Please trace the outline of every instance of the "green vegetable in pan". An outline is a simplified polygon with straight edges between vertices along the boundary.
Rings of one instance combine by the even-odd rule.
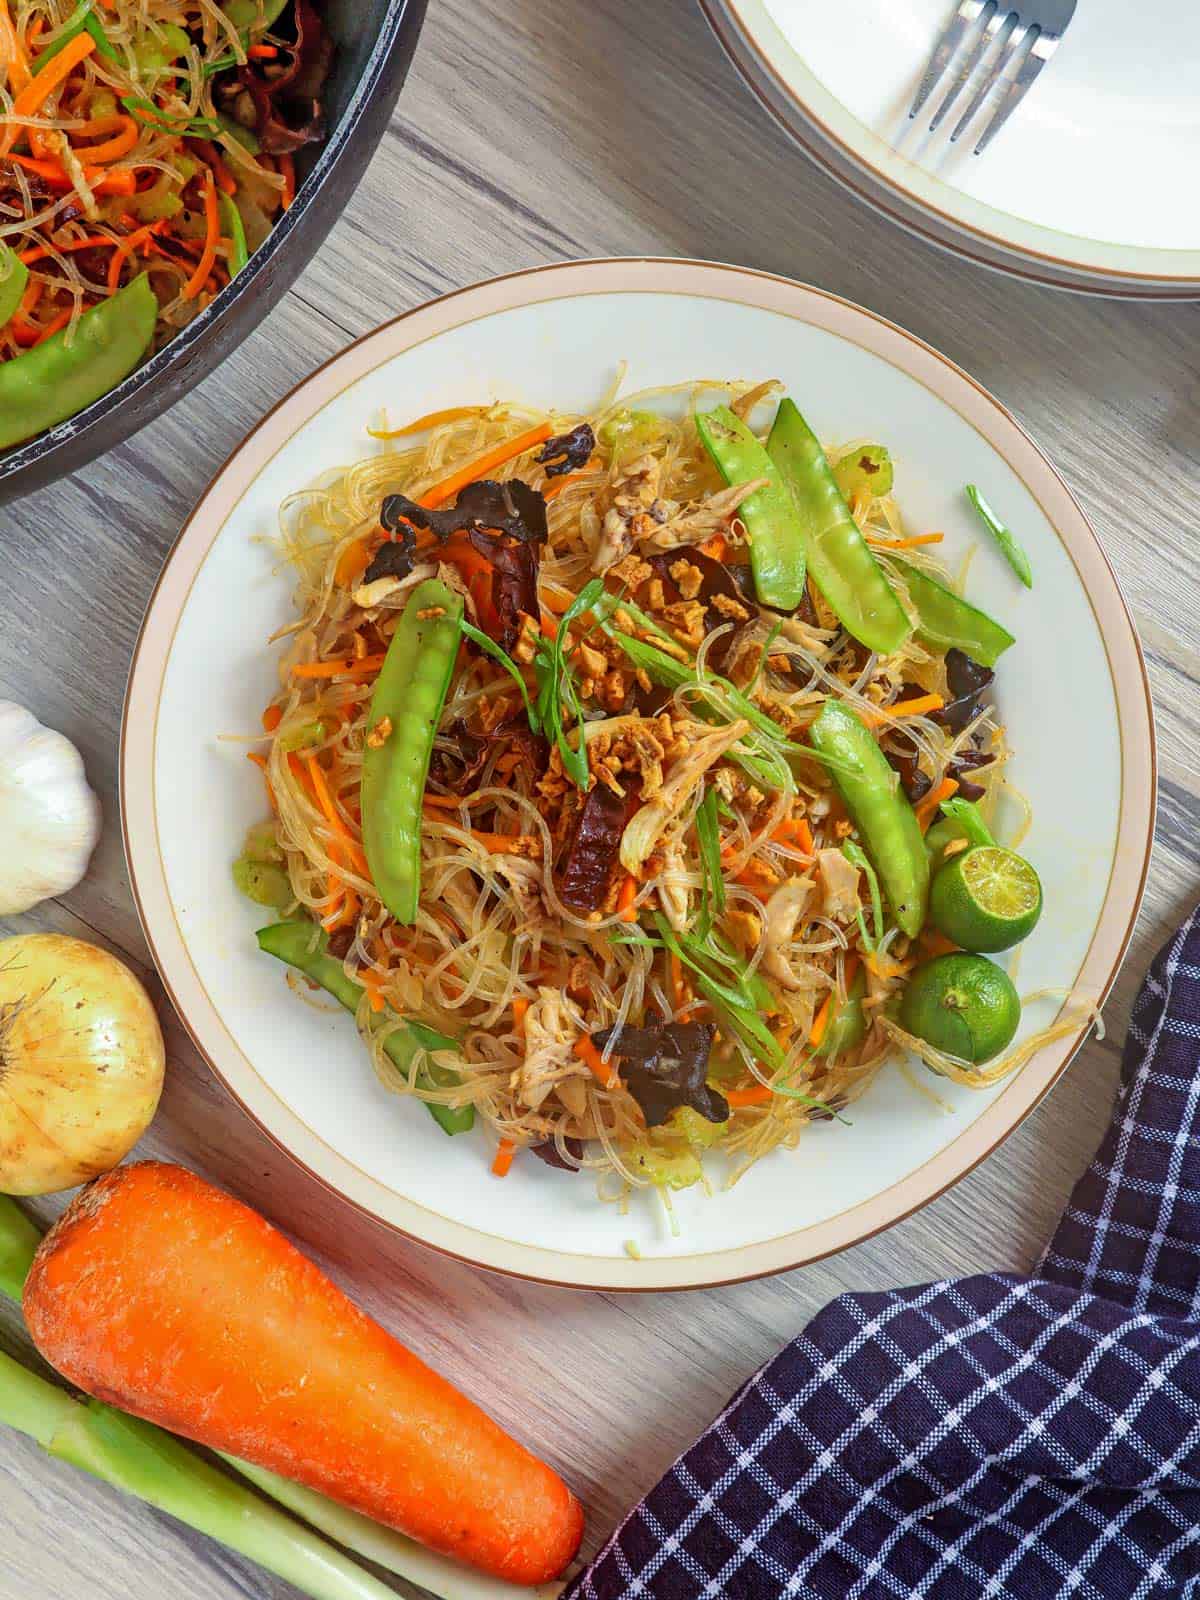
[[[911,633],[911,625],[900,602],[852,516],[818,440],[791,399],[782,400],[767,443],[767,451],[791,493],[806,552],[808,572],[848,632],[869,649],[885,656],[895,651]]]
[[[362,773],[361,796],[363,843],[372,878],[383,903],[400,923],[415,922],[419,898],[422,800],[436,731],[461,638],[462,598],[439,580],[429,579],[415,587],[395,631],[371,701]]]
[[[231,242],[231,251],[228,263],[231,279],[248,263],[249,255],[244,225],[239,211],[233,199],[223,192],[218,192],[218,205],[221,217],[223,230]]]
[[[1032,568],[1027,554],[1010,529],[995,513],[975,485],[966,485],[966,492],[980,518],[995,539],[997,545],[1015,574],[1026,588],[1031,589],[1033,585]]]
[[[765,478],[767,483],[744,500],[737,511],[751,538],[751,558],[757,595],[761,603],[790,613],[803,599],[806,573],[805,541],[798,513],[791,494],[775,462],[749,428],[726,406],[695,417],[700,437],[727,484],[734,485]]]
[[[328,938],[314,923],[298,920],[275,924],[258,931],[258,947],[315,982],[351,1013],[356,1013],[363,997],[364,989],[347,974],[343,963],[328,953]],[[458,1041],[409,1019],[403,1028],[391,1030],[382,1047],[402,1076],[407,1077],[417,1050],[459,1050]],[[455,1108],[426,1102],[428,1111],[449,1135],[467,1131],[474,1125],[474,1107]],[[431,1086],[445,1088],[458,1081],[454,1074],[446,1072],[427,1059],[423,1071]]]
[[[0,365],[0,448],[7,448],[66,419],[112,390],[139,364],[152,338],[159,305],[145,272],[111,297],[82,314],[69,343],[67,327],[15,358]]]
[[[904,582],[917,613],[917,637],[941,654],[955,647],[985,666],[994,667],[1000,655],[1015,642],[1014,637],[999,623],[911,563],[896,558],[895,566]]]
[[[898,926],[907,935],[914,938],[924,925],[929,887],[929,861],[917,817],[899,786],[898,776],[889,765],[873,735],[853,712],[838,701],[827,700],[809,731],[810,743],[819,756],[827,758],[832,776],[875,869]]]
[[[23,296],[28,279],[28,270],[15,251],[7,243],[0,243],[0,328],[8,323],[17,310]]]
[[[82,0],[65,23],[62,32],[36,56],[38,71],[79,34],[85,31],[93,38],[98,53],[115,62],[121,60],[120,53],[109,38],[98,18],[94,15],[93,0]]]

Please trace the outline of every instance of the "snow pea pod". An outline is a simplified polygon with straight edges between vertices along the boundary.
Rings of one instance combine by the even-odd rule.
[[[827,1024],[815,1053],[819,1057],[825,1059],[857,1047],[866,1035],[866,1020],[862,1004],[866,987],[865,973],[860,966],[848,988],[846,998]]]
[[[145,272],[113,296],[82,314],[69,344],[67,328],[0,366],[0,448],[7,448],[65,420],[110,391],[138,365],[153,336],[160,306]]]
[[[244,225],[239,211],[233,199],[223,192],[218,192],[218,205],[223,227],[231,242],[231,252],[228,263],[230,278],[234,276],[247,264],[249,255]]]
[[[1029,589],[1033,587],[1032,567],[1028,555],[1011,530],[994,511],[974,484],[968,484],[965,492],[982,521],[992,535],[1010,567],[1025,587]]]
[[[900,930],[910,937],[916,937],[925,922],[930,876],[929,862],[919,822],[900,786],[898,774],[888,764],[875,738],[855,713],[838,701],[827,700],[809,730],[810,744],[819,755],[828,758],[831,774],[877,873],[885,895]]]
[[[4,272],[0,280],[0,327],[6,325],[17,310],[23,296],[28,278],[28,270],[15,251],[5,243],[0,243],[0,271]]]
[[[328,936],[311,922],[294,919],[260,929],[256,938],[261,949],[316,983],[350,1012],[356,1014],[365,990],[346,973],[343,963],[328,953]],[[406,1019],[405,1026],[390,1032],[382,1047],[401,1075],[407,1079],[417,1050],[460,1050],[458,1041],[417,1022]],[[453,1108],[426,1102],[427,1110],[449,1135],[467,1131],[474,1125],[474,1107]],[[458,1080],[456,1076],[427,1061],[423,1070],[431,1086],[446,1087]]]
[[[798,517],[810,574],[846,630],[869,649],[885,656],[897,650],[911,632],[910,622],[900,602],[852,516],[820,444],[793,401],[783,399],[767,442],[767,451],[791,493]]]
[[[754,433],[726,406],[695,416],[700,437],[726,483],[733,485],[764,478],[769,481],[743,501],[737,513],[750,535],[752,565],[757,596],[762,603],[783,611],[793,611],[803,598],[806,572],[805,543],[796,506],[777,466]]]
[[[429,578],[414,589],[394,633],[371,702],[361,784],[363,842],[371,876],[384,904],[402,924],[415,922],[419,902],[422,801],[437,728],[461,638],[462,598],[441,581]]]
[[[984,666],[994,667],[999,656],[1016,641],[1002,625],[912,564],[895,557],[895,566],[900,572],[917,613],[917,638],[940,653],[957,648]]]

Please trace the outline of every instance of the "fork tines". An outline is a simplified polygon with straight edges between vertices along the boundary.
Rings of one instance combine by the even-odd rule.
[[[950,134],[950,144],[956,143],[989,101],[992,115],[973,149],[980,155],[1016,108],[1060,42],[1061,32],[1052,32],[1027,14],[1035,7],[1026,7],[1024,14],[1002,0],[959,0],[955,13],[935,45],[908,114],[915,120],[940,83],[948,77],[948,86],[930,122],[929,133],[936,132],[963,92],[975,81],[969,102]]]

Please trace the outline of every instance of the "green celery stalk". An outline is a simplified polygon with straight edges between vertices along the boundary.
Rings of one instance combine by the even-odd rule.
[[[553,1600],[563,1592],[564,1583],[553,1582],[530,1588],[473,1572],[355,1511],[279,1475],[222,1453],[222,1458],[256,1486],[313,1527],[359,1555],[437,1595],[451,1596],[456,1600]]]
[[[0,1293],[20,1305],[24,1282],[42,1236],[37,1226],[25,1216],[8,1196],[0,1195]]]

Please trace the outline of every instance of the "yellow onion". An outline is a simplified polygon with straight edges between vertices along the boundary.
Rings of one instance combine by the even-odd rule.
[[[23,1195],[46,1193],[78,1185],[116,1165],[135,1143],[154,1116],[162,1087],[165,1053],[158,1019],[144,987],[122,962],[99,948],[73,938],[49,933],[0,940],[0,1192]]]

